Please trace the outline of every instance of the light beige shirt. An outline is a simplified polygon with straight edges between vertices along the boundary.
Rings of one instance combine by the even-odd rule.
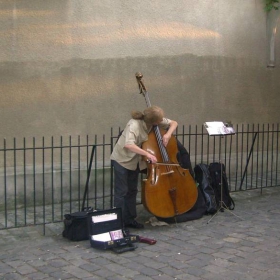
[[[123,132],[115,146],[111,155],[110,159],[117,161],[121,165],[127,169],[132,170],[136,170],[138,162],[140,170],[146,169],[146,163],[142,159],[142,155],[137,154],[124,147],[127,144],[135,144],[141,148],[143,142],[148,141],[148,133],[151,131],[152,127],[148,128],[146,124],[143,120],[139,120],[131,119],[127,124]],[[163,129],[168,129],[170,124],[171,120],[163,117],[163,121],[158,126]]]

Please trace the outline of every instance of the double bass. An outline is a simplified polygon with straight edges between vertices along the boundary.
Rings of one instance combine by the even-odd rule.
[[[165,132],[157,126],[153,126],[153,128],[148,135],[148,140],[142,144],[142,149],[143,149],[156,156],[158,163],[147,163],[147,173],[146,177],[142,182],[142,202],[145,208],[152,214],[158,217],[165,218],[175,217],[188,211],[193,207],[198,197],[198,193],[196,184],[188,169],[183,169],[179,164],[177,160],[178,148],[175,136],[171,137],[167,146],[163,146],[162,137]],[[151,105],[148,93],[142,79],[143,75],[139,72],[135,73],[140,92],[145,98],[146,103],[149,108]]]

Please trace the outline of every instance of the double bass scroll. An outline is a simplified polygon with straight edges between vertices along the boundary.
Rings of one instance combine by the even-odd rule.
[[[196,184],[188,169],[183,169],[179,164],[177,160],[178,149],[177,144],[177,139],[173,136],[171,137],[167,146],[163,146],[162,137],[165,132],[157,126],[154,126],[148,136],[148,140],[142,144],[142,148],[156,156],[158,160],[156,164],[148,163],[147,170],[147,176],[142,183],[142,203],[149,212],[158,217],[167,218],[182,214],[190,210],[194,205],[197,199],[198,194]],[[142,80],[143,76],[140,72],[135,73],[140,92],[145,98],[147,106],[150,107],[151,103],[145,86]]]

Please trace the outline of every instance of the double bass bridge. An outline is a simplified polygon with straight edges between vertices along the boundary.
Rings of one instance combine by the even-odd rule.
[[[172,170],[167,172],[161,173],[161,175],[168,175],[174,173],[174,171]]]

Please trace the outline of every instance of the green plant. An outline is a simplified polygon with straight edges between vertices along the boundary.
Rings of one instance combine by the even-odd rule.
[[[265,8],[267,12],[271,11],[273,9],[277,10],[279,9],[278,4],[279,4],[279,0],[264,0],[265,2]]]

